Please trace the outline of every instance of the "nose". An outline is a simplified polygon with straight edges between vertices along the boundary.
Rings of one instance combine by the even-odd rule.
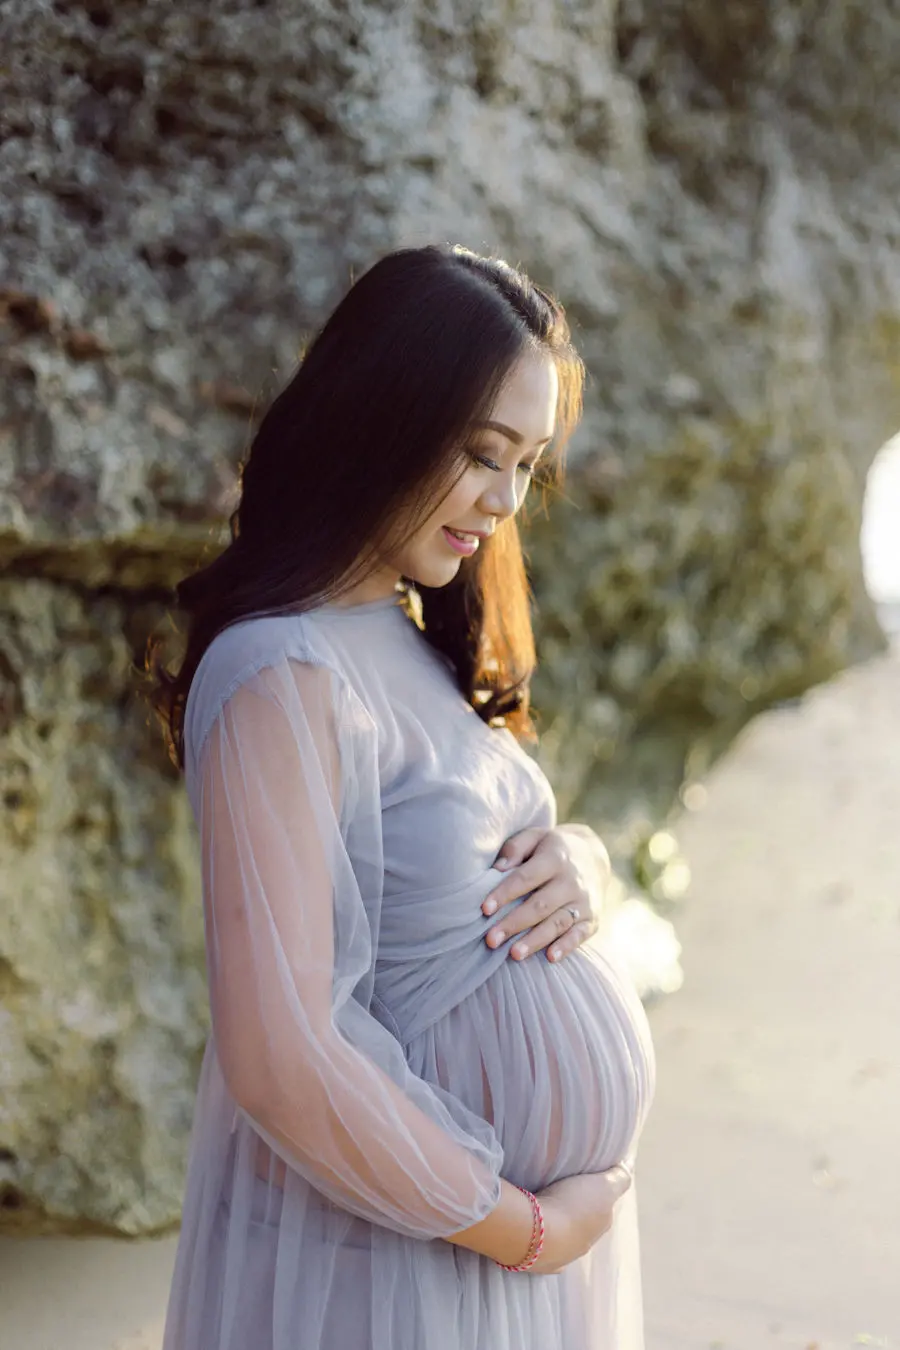
[[[514,470],[492,475],[481,496],[479,505],[485,513],[498,519],[506,519],[517,512],[523,501],[525,482],[520,485],[517,479],[522,477]]]

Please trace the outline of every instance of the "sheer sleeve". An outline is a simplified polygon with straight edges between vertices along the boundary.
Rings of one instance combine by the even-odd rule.
[[[194,746],[212,1030],[225,1084],[239,1109],[278,1155],[332,1202],[355,1215],[416,1238],[446,1237],[485,1216],[499,1200],[501,1148],[490,1126],[454,1098],[411,1074],[397,1039],[368,1009],[382,875],[380,801],[377,771],[377,733],[361,701],[336,669],[286,655],[232,679]]]

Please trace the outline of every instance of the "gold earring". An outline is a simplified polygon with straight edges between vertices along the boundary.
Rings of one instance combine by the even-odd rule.
[[[404,611],[420,631],[424,631],[425,627],[423,611],[422,599],[413,582],[404,579],[402,587],[404,593],[401,604]]]

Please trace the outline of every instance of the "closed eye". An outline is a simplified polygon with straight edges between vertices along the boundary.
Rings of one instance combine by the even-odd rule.
[[[502,467],[488,457],[473,451],[471,455],[473,462],[489,469],[494,472],[500,472]]]
[[[489,469],[493,472],[502,472],[502,467],[494,461],[484,455],[473,453],[472,458],[474,462],[483,466]],[[533,477],[535,472],[535,463],[522,463],[517,466],[517,471],[525,473],[529,477]]]

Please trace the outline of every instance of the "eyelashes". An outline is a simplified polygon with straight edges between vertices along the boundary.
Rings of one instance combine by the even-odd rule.
[[[475,463],[494,472],[502,472],[502,467],[490,458],[477,452],[470,451],[470,456]],[[517,466],[518,472],[525,474],[530,479],[535,477],[535,465],[531,464],[521,464]]]

